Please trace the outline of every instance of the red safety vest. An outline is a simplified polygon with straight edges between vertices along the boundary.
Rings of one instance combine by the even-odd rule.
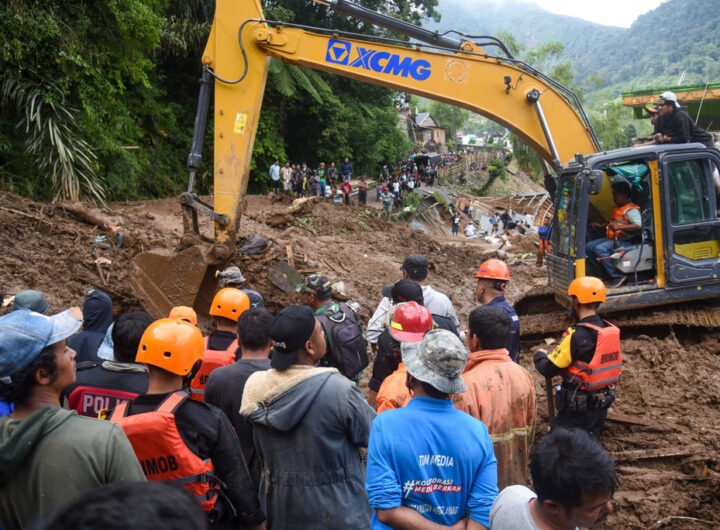
[[[598,334],[594,355],[590,363],[575,360],[562,373],[564,380],[569,383],[576,384],[583,390],[599,390],[614,384],[619,380],[622,366],[622,358],[620,346],[620,329],[606,322],[608,327],[603,328],[587,323],[578,323],[577,325],[596,330]]]
[[[184,392],[176,392],[169,395],[155,411],[127,416],[128,403],[123,403],[115,408],[110,420],[120,425],[130,442],[148,480],[164,480],[174,482],[181,485],[200,498],[202,510],[211,511],[215,504],[218,492],[216,479],[213,474],[213,465],[210,459],[204,460],[192,452],[184,442],[177,428],[175,420],[175,412],[189,396]]]
[[[75,410],[78,414],[90,417],[97,418],[99,413],[103,410],[113,409],[119,405],[135,399],[138,394],[131,392],[86,386],[77,386],[68,397],[69,408]]]
[[[616,206],[612,209],[610,221],[614,221],[620,223],[629,224],[628,215],[627,217],[628,212],[635,209],[639,210],[641,208],[637,205],[632,203],[628,203],[621,207]],[[614,239],[616,233],[618,239],[624,239],[623,230],[614,231],[607,227],[606,234],[607,239]]]
[[[208,336],[204,337],[204,350],[201,367],[196,375],[190,383],[191,398],[204,403],[205,386],[210,375],[216,368],[229,365],[236,361],[235,353],[238,347],[238,342],[236,338],[225,350],[212,350],[208,349]]]

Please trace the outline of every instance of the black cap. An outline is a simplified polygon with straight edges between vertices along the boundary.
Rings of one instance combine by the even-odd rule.
[[[407,272],[412,276],[423,276],[427,273],[428,267],[428,261],[425,256],[417,254],[413,254],[406,257],[400,269]]]
[[[424,305],[424,300],[422,288],[417,282],[409,279],[402,279],[389,288],[388,295],[395,304],[414,301],[420,305]]]
[[[271,357],[271,367],[281,371],[288,369],[296,360],[300,349],[309,339],[315,330],[316,321],[312,309],[306,306],[292,306],[282,310],[274,319],[270,331],[270,336],[274,344]]]

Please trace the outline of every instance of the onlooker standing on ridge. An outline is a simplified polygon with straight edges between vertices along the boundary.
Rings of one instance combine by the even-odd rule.
[[[330,166],[327,170],[327,183],[331,188],[331,192],[332,190],[331,196],[334,196],[337,185],[338,172],[334,162],[331,162]]]
[[[500,308],[507,313],[511,321],[511,328],[506,347],[512,360],[519,364],[520,326],[516,310],[505,300],[504,293],[510,278],[508,265],[500,260],[492,258],[482,263],[474,277],[478,280],[476,286],[476,298],[481,304]]]
[[[451,396],[468,390],[460,374],[467,360],[467,351],[458,337],[446,330],[431,330],[419,344],[404,344],[403,361],[407,369],[407,384],[414,396],[404,408],[383,412],[373,420],[367,462],[367,491],[370,504],[375,511],[372,524],[373,529],[398,528],[437,528],[446,527],[476,529],[489,528],[489,512],[497,493],[497,468],[491,440],[486,427],[473,417],[454,408]]]
[[[271,185],[273,193],[278,193],[280,188],[281,182],[279,160],[275,160],[274,164],[270,167],[269,171],[269,175],[271,179]]]
[[[36,517],[49,513],[101,485],[124,481],[145,481],[144,476],[128,440],[117,426],[78,415],[74,412],[60,408],[60,397],[62,390],[75,382],[75,352],[67,346],[66,339],[78,330],[82,323],[80,309],[74,308],[50,317],[26,310],[18,310],[0,318],[0,399],[15,404],[14,413],[0,418],[0,525],[6,530],[26,529]]]
[[[622,365],[619,329],[597,315],[597,308],[606,300],[606,289],[602,281],[592,276],[573,279],[568,289],[573,310],[579,321],[566,331],[560,343],[549,356],[545,350],[537,350],[533,358],[537,371],[548,378],[560,374],[563,379],[562,385],[555,397],[555,405],[558,412],[552,427],[579,427],[598,437],[607,415],[608,408],[615,400],[615,388],[620,376]]]
[[[263,466],[260,497],[268,517],[268,527],[276,529],[294,528],[335,529],[369,528],[371,514],[364,489],[365,469],[359,449],[367,446],[371,422],[375,414],[356,385],[332,368],[320,368],[314,366],[325,354],[322,326],[309,307],[293,306],[284,309],[274,319],[270,334],[274,344],[271,359],[272,370],[255,372],[246,382],[240,413],[252,423],[255,446]]]
[[[154,320],[152,316],[142,310],[119,315],[112,329],[113,360],[99,363],[87,362],[77,364],[76,383],[63,390],[68,399],[69,407],[82,415],[97,418],[101,410],[114,408],[117,404],[134,399],[137,395],[146,393],[148,386],[148,374],[145,366],[135,362],[136,356],[142,335],[146,329]]]
[[[490,514],[490,522],[492,530],[537,530],[541,528],[572,530],[579,528],[594,528],[601,525],[613,510],[611,502],[616,483],[616,469],[611,457],[602,447],[600,443],[582,430],[558,428],[549,433],[533,451],[530,458],[530,472],[535,493],[521,484],[508,487],[501,491],[492,507]]]
[[[401,267],[403,278],[412,280],[421,285],[423,293],[424,306],[434,315],[448,318],[456,328],[460,325],[452,303],[446,295],[435,290],[425,283],[427,277],[429,264],[425,256],[418,254],[411,254],[405,258]],[[382,333],[386,319],[392,304],[389,297],[384,296],[368,323],[367,338],[371,344],[377,344],[378,337]]]
[[[344,180],[344,181],[341,186],[341,189],[343,194],[344,200],[344,204],[349,205],[350,203],[350,195],[352,191],[352,186],[349,180]]]
[[[536,418],[536,397],[533,379],[528,371],[511,360],[505,347],[512,324],[506,312],[497,307],[481,306],[474,309],[469,315],[468,336],[468,345],[471,352],[462,376],[469,390],[456,400],[456,407],[468,413],[485,424],[491,436],[498,465],[498,485],[500,489],[513,484],[524,484],[527,480],[528,455],[533,441]]]
[[[358,198],[359,204],[363,205],[367,205],[367,199],[368,185],[367,180],[365,175],[362,175],[357,185],[358,189]]]
[[[112,302],[109,296],[102,291],[94,290],[87,296],[83,305],[83,328],[81,332],[68,339],[68,346],[77,352],[76,362],[80,363],[85,361],[102,362],[97,353],[104,339],[107,329],[113,322],[113,313]]]
[[[219,368],[212,372],[206,386],[205,402],[220,408],[228,417],[239,439],[248,468],[257,486],[260,478],[261,466],[253,442],[252,427],[239,413],[242,402],[243,391],[247,380],[253,373],[270,369],[269,353],[272,347],[270,333],[273,317],[268,311],[262,308],[251,308],[243,313],[238,320],[238,338],[241,357],[233,364]]]
[[[283,168],[281,168],[280,173],[283,189],[283,191],[287,192],[291,191],[292,187],[291,180],[293,171],[291,167],[289,162],[286,162]]]
[[[459,233],[460,215],[456,212],[452,217],[451,221],[452,225],[451,227],[452,229],[452,235],[456,237]]]
[[[347,181],[352,178],[353,168],[352,164],[349,162],[349,158],[346,157],[343,164],[342,164],[340,169],[343,180]]]

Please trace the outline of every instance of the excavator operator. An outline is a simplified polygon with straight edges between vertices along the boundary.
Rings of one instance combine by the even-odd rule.
[[[621,286],[626,281],[626,276],[618,272],[610,258],[616,246],[617,241],[630,239],[634,233],[642,229],[642,224],[640,207],[630,201],[631,187],[626,181],[619,181],[612,184],[613,199],[616,205],[612,210],[610,219],[607,224],[591,223],[591,228],[595,230],[606,228],[606,237],[589,241],[586,245],[586,254],[598,271],[604,269],[608,276],[607,287],[612,288]]]

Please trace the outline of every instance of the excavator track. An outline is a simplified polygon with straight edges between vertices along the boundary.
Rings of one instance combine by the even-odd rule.
[[[720,329],[720,301],[705,301],[693,302],[626,311],[615,312],[603,314],[614,324],[624,330],[642,331],[642,328],[654,328],[666,326],[676,326],[689,328]],[[551,293],[531,292],[515,305],[519,314],[521,335],[525,340],[560,334],[574,322],[568,311],[557,304]]]

